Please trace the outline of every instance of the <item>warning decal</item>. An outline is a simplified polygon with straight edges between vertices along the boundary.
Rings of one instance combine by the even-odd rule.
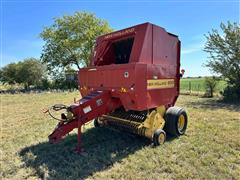
[[[88,107],[83,108],[83,110],[85,114],[91,111],[92,110],[90,106],[86,106]]]
[[[147,81],[147,89],[162,89],[169,88],[173,88],[175,84],[174,81],[174,79],[150,79],[148,80]]]

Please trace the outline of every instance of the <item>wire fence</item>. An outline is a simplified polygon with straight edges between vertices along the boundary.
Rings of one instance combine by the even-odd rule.
[[[190,78],[189,80],[185,80],[180,82],[180,93],[183,94],[189,94],[198,95],[202,95],[209,91],[206,87],[204,81],[205,80],[199,79],[200,80],[195,79],[191,80]],[[224,81],[219,81],[215,89],[215,94],[220,94],[222,90],[223,91],[226,86],[226,82]]]

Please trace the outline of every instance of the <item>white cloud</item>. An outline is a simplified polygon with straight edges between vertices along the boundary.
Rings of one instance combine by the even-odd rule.
[[[182,54],[190,54],[195,52],[202,51],[204,47],[205,41],[200,35],[197,35],[192,38],[193,40],[193,42],[184,46],[184,44],[181,51]]]
[[[201,51],[201,48],[198,48],[190,47],[185,49],[184,49],[180,52],[183,54],[189,54],[199,51]]]

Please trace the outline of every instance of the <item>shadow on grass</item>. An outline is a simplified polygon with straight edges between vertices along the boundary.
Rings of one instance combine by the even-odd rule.
[[[103,128],[92,128],[83,133],[82,139],[84,148],[87,153],[87,156],[82,156],[74,152],[77,140],[76,134],[68,135],[63,141],[58,144],[53,145],[46,142],[41,143],[25,148],[21,150],[20,155],[24,162],[25,162],[25,166],[30,167],[35,169],[35,175],[41,178],[51,178],[62,179],[71,178],[75,179],[77,178],[84,179],[89,176],[96,172],[104,170],[112,166],[115,162],[120,161],[127,156],[131,154],[145,146],[149,144],[149,140],[133,135],[129,135],[128,133],[120,132],[111,129]]]
[[[240,103],[237,103],[225,102],[222,100],[211,98],[201,98],[201,100],[199,101],[194,101],[185,103],[186,106],[189,106],[194,108],[209,109],[211,110],[224,109],[231,111],[240,112]]]

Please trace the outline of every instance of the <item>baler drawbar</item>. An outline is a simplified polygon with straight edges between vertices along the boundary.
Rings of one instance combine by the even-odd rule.
[[[50,109],[56,111],[65,109],[67,113],[62,113],[58,124],[55,129],[49,136],[50,143],[57,143],[65,136],[74,129],[78,128],[78,140],[77,151],[82,152],[81,141],[81,128],[84,124],[93,120],[95,127],[108,126],[131,132],[151,139],[154,145],[159,145],[164,143],[166,139],[166,133],[176,136],[184,134],[186,130],[188,118],[184,109],[174,106],[179,94],[179,81],[184,72],[180,73],[180,42],[177,36],[167,32],[161,27],[149,23],[145,23],[139,25],[98,37],[94,49],[89,67],[81,69],[78,73],[78,77],[82,99],[69,106],[59,105],[55,105]],[[49,109],[47,112],[52,116]]]
[[[72,105],[67,108],[67,116],[62,115],[62,120],[64,121],[60,121],[54,131],[49,136],[49,141],[52,143],[56,143],[60,141],[64,136],[70,132],[75,128],[78,128],[78,142],[77,151],[81,151],[81,127],[86,123],[97,117],[108,113],[112,111],[121,105],[119,100],[111,98],[111,94],[107,91],[96,91],[89,94],[90,95],[84,97],[76,103]]]

